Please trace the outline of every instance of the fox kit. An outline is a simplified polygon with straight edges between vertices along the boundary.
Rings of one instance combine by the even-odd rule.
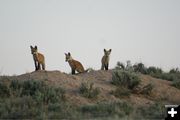
[[[34,64],[35,64],[35,71],[37,71],[37,70],[41,70],[41,66],[42,66],[42,69],[45,70],[45,58],[44,58],[44,55],[40,53],[38,53],[37,46],[33,47],[32,46],[29,47],[31,48],[31,52],[33,56]],[[40,65],[42,65],[40,66]]]
[[[73,59],[70,53],[66,54],[65,52],[65,55],[66,59],[65,57],[66,60],[64,61],[68,62],[71,68],[72,72],[72,74],[75,74],[75,70],[76,71],[79,73],[87,72],[89,70],[84,70],[84,67],[83,66],[80,62]]]
[[[105,70],[108,70],[110,57],[110,54],[112,50],[110,49],[107,51],[105,48],[104,51],[104,56],[102,57],[101,64],[102,62],[101,70],[104,70],[105,67]]]

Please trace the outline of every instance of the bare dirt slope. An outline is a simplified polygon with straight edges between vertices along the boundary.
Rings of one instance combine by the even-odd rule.
[[[99,70],[100,71],[92,71],[88,73],[85,73],[76,75],[72,75],[60,72],[61,71],[41,71],[29,73],[17,76],[15,76],[15,79],[20,80],[32,80],[30,79],[37,80],[42,80],[46,82],[46,83],[50,85],[63,87],[66,91],[66,96],[69,102],[76,104],[76,105],[91,104],[103,101],[109,101],[111,102],[120,100],[121,98],[117,98],[111,94],[111,91],[116,89],[116,86],[115,86],[111,84],[112,78],[112,72],[111,70],[107,71],[103,71]],[[134,105],[140,106],[144,106],[153,104],[155,102],[160,101],[169,104],[180,104],[180,90],[170,85],[173,84],[169,81],[154,78],[150,76],[146,75],[140,75],[141,81],[140,87],[142,88],[144,86],[150,83],[154,86],[153,89],[152,94],[147,96],[148,95],[136,94],[131,94],[129,98],[122,98],[122,100],[128,101]],[[100,94],[97,99],[89,99],[84,97],[79,94],[79,89],[82,82],[92,82],[94,83],[94,87],[96,87],[100,88]]]

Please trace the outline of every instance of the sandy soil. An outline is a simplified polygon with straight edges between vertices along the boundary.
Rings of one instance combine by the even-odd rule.
[[[136,106],[144,106],[152,104],[156,101],[160,101],[169,104],[180,104],[180,90],[170,85],[173,84],[169,81],[154,78],[150,76],[146,75],[140,75],[141,81],[140,88],[150,83],[154,86],[153,89],[152,94],[149,96],[135,93],[131,94],[129,98],[118,98],[114,97],[111,93],[111,91],[116,89],[116,86],[115,86],[111,84],[112,78],[112,72],[111,70],[107,71],[103,71],[99,70],[100,71],[92,71],[88,73],[85,73],[76,75],[72,75],[68,74],[58,71],[41,71],[23,74],[18,76],[14,76],[10,79],[15,79],[23,81],[24,80],[43,80],[48,84],[50,85],[63,87],[66,91],[66,96],[69,102],[73,103],[77,105],[90,104],[99,102],[104,101],[115,101],[124,100],[129,102]],[[79,94],[79,88],[82,82],[92,82],[94,83],[94,87],[98,87],[100,90],[100,94],[97,99],[90,99],[83,97]]]

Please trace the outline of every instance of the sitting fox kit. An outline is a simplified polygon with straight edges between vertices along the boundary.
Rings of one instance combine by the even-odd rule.
[[[72,74],[75,74],[75,70],[76,71],[79,73],[87,72],[88,70],[85,71],[83,66],[80,62],[73,59],[70,53],[66,54],[65,52],[66,59],[65,57],[66,60],[64,61],[68,62],[71,68],[72,72]]]
[[[41,65],[42,67],[42,69],[45,70],[45,59],[43,54],[39,53],[38,54],[38,50],[37,46],[34,47],[30,46],[32,55],[33,55],[33,58],[35,66],[35,71],[40,70],[41,70]]]
[[[108,70],[110,57],[110,54],[112,50],[110,49],[107,51],[105,48],[104,50],[104,56],[102,57],[101,64],[102,62],[101,70],[105,70],[103,69]]]

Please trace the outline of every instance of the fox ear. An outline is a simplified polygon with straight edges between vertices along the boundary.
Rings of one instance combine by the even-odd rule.
[[[35,49],[37,49],[37,46],[35,46]]]
[[[68,52],[68,55],[71,56],[71,54],[72,53]]]
[[[31,44],[30,48],[32,49],[33,48]]]
[[[109,49],[109,52],[113,51],[111,50],[113,49]]]
[[[69,54],[65,53],[63,53],[67,56]]]
[[[104,49],[104,52],[106,52],[106,49]]]

